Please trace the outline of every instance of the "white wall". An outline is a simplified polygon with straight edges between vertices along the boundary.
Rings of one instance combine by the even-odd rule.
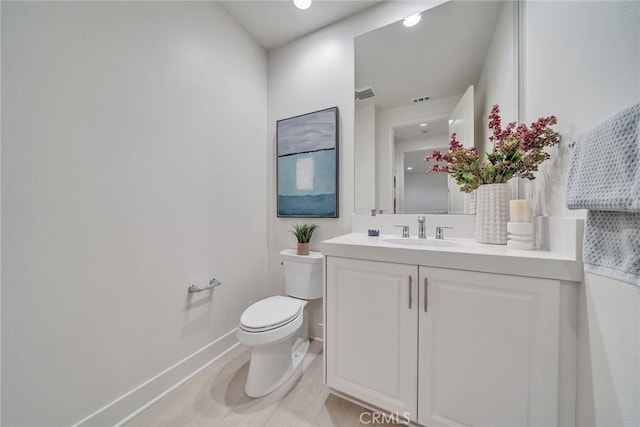
[[[354,125],[354,182],[358,184],[358,190],[354,193],[355,200],[354,205],[356,213],[370,213],[372,209],[377,208],[376,193],[377,193],[375,168],[376,162],[376,153],[375,122],[376,110],[375,105],[368,105],[364,106],[356,106],[355,110]],[[355,159],[360,159],[356,164]]]
[[[403,213],[446,213],[448,208],[448,199],[447,176],[444,174],[427,174],[419,172],[410,173],[404,172],[404,208]]]
[[[418,11],[432,7],[440,2],[418,2],[409,1],[382,3],[352,17],[269,52],[268,57],[268,135],[267,172],[268,242],[268,268],[269,294],[283,293],[283,276],[280,264],[279,251],[295,244],[294,237],[288,232],[294,223],[313,222],[320,226],[311,241],[311,250],[319,250],[320,242],[349,231],[351,218],[354,211],[354,86],[355,82],[354,37],[398,20]],[[275,124],[277,120],[337,105],[340,111],[339,186],[339,219],[296,219],[276,218],[275,143]],[[321,320],[320,305],[317,301],[309,307],[312,315],[311,335],[321,336]]]
[[[563,141],[551,160],[544,163],[537,179],[527,186],[527,192],[532,197],[538,215],[571,216],[583,216],[584,212],[568,211],[565,206],[565,186],[570,157],[568,146],[572,139],[586,129],[636,101],[640,98],[640,79],[639,75],[640,49],[638,2],[632,1],[554,2],[526,2],[526,47],[526,116],[531,122],[541,116],[554,115],[558,116],[558,125],[554,127],[561,133]]]
[[[502,6],[495,30],[485,58],[482,72],[475,87],[474,99],[475,105],[475,125],[476,145],[482,158],[485,159],[485,152],[493,150],[493,144],[489,141],[488,116],[494,104],[500,105],[503,128],[510,122],[518,120],[518,84],[517,35],[515,31],[517,20],[514,2],[505,1]]]
[[[584,216],[586,211],[568,211],[565,206],[566,175],[571,154],[567,146],[573,138],[589,127],[640,99],[640,2],[603,1],[599,2],[527,2],[525,13],[526,58],[525,81],[525,117],[529,123],[540,116],[554,114],[560,120],[556,127],[563,139],[560,148],[553,150],[552,159],[543,165],[536,180],[525,185],[527,197],[532,199],[535,212],[539,215],[564,216]],[[640,288],[587,273],[580,295],[578,338],[579,340],[577,426],[640,426]]]
[[[240,314],[248,305],[265,295],[266,251],[265,189],[266,163],[266,54],[216,3],[149,2],[2,2],[2,386],[2,424],[16,426],[52,426],[73,424],[222,337],[231,344]],[[126,407],[92,419],[89,424],[112,425],[136,407]],[[213,275],[224,283],[214,291],[188,296],[187,289],[190,284],[204,285]]]
[[[2,244],[1,246],[2,238],[2,197],[0,197],[0,425],[2,422],[2,384],[1,377],[2,355],[2,306],[2,279],[3,275],[2,270]],[[1,151],[2,141],[1,133],[2,126],[0,122],[0,189],[2,184],[1,173],[2,169],[1,167],[2,149]],[[2,78],[1,53],[0,55],[0,83]],[[0,21],[1,23],[3,9],[0,3]],[[2,110],[1,95],[0,97],[0,119]],[[0,47],[2,44],[1,30],[0,33]],[[0,85],[0,93],[1,91],[1,83]]]

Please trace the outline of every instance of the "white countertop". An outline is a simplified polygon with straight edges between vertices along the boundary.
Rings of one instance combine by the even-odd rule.
[[[577,253],[572,256],[565,253],[539,250],[519,250],[509,248],[505,245],[493,245],[477,243],[474,239],[447,239],[443,241],[455,242],[458,246],[430,246],[406,245],[384,242],[388,239],[398,240],[398,235],[382,235],[378,237],[370,237],[363,233],[351,233],[321,242],[321,251],[323,255],[427,266],[544,278],[572,281],[581,281],[583,274],[583,264]],[[406,240],[417,241],[414,237]]]

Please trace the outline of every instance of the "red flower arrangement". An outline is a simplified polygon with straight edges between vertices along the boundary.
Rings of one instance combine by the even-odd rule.
[[[493,151],[486,154],[487,159],[481,163],[479,153],[475,147],[465,147],[457,140],[455,132],[450,136],[449,151],[444,154],[436,150],[431,155],[424,159],[425,162],[433,160],[447,164],[435,164],[429,172],[445,172],[450,174],[461,187],[461,191],[468,193],[473,191],[483,184],[505,183],[515,176],[531,180],[535,179],[534,173],[538,170],[539,165],[551,157],[543,148],[557,145],[560,140],[560,135],[549,127],[558,123],[556,116],[542,117],[528,127],[524,124],[516,125],[516,122],[511,122],[502,130],[499,106],[494,105],[489,116],[489,128],[494,134],[488,138],[493,142]]]

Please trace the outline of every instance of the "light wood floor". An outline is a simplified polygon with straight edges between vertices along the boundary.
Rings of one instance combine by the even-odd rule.
[[[327,388],[323,383],[322,343],[312,340],[309,351],[302,364],[290,379],[277,390],[262,398],[252,399],[245,395],[244,386],[249,366],[250,350],[245,347],[237,347],[128,423],[126,427],[193,426],[199,427],[238,426],[248,427],[257,426],[299,427],[308,426],[364,426],[360,421],[360,414],[371,411],[329,394]],[[363,420],[369,421],[372,417],[364,415]]]

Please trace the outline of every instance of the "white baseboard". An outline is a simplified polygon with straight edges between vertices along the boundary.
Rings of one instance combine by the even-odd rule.
[[[231,331],[142,384],[73,425],[73,427],[104,426],[120,426],[127,422],[214,362],[223,355],[238,345],[235,327]]]

